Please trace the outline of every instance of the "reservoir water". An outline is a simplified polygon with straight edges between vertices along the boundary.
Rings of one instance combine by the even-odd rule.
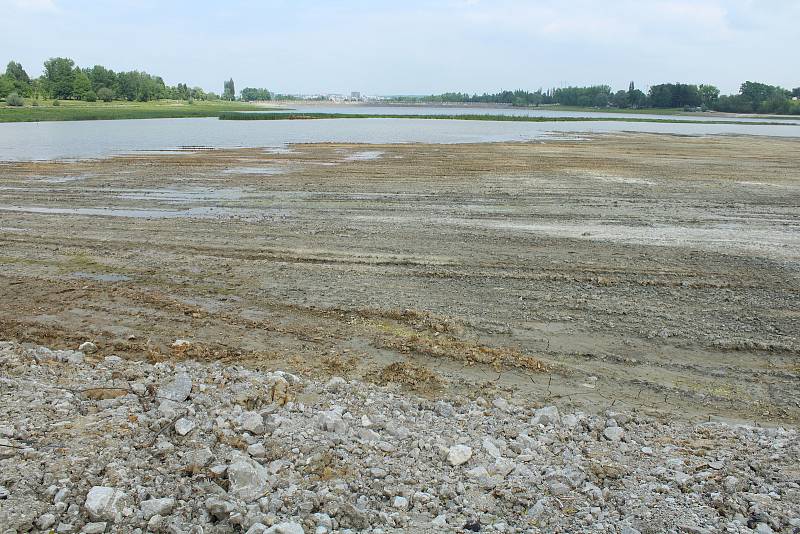
[[[238,147],[281,147],[289,143],[345,142],[360,143],[462,143],[534,140],[568,136],[579,137],[581,133],[640,132],[695,136],[716,135],[743,135],[800,137],[800,120],[778,120],[794,124],[708,124],[604,122],[513,122],[376,118],[267,121],[224,121],[213,118],[186,118],[182,119],[160,119],[19,123],[0,123],[0,161],[98,158],[131,152],[172,150],[189,147],[233,148]],[[477,113],[518,115],[608,117],[618,116],[632,118],[670,118],[666,116],[541,110],[532,109],[410,106],[310,106],[297,111],[362,113],[367,114],[442,114]],[[707,122],[718,118],[700,116],[676,117]]]

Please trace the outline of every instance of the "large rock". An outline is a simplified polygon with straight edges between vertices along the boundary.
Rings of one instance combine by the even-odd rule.
[[[252,459],[242,455],[238,454],[228,468],[229,492],[247,502],[252,502],[263,496],[270,488],[267,477],[268,477],[268,470]]]
[[[126,493],[118,489],[112,487],[94,486],[89,491],[84,505],[91,519],[97,521],[102,521],[117,522],[121,519],[123,509],[131,504],[131,499]]]

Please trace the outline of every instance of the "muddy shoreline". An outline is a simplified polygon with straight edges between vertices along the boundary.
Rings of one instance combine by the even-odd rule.
[[[319,378],[335,375],[376,382],[392,380],[431,398],[506,396],[597,412],[611,407],[662,413],[678,419],[746,421],[750,423],[796,425],[800,419],[800,153],[797,139],[621,134],[592,136],[588,142],[562,141],[460,145],[293,145],[287,150],[245,149],[176,154],[143,154],[80,162],[17,162],[0,166],[0,339],[68,348],[92,338],[101,354],[152,360],[191,358],[234,362],[264,369],[283,369]],[[398,361],[429,371],[415,379],[383,372]],[[176,338],[192,340],[191,352],[176,354],[171,345]]]

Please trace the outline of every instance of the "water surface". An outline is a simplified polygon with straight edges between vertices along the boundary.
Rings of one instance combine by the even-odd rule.
[[[793,137],[800,137],[800,125],[696,124],[606,122],[512,122],[405,119],[328,119],[308,121],[222,121],[215,118],[163,119],[22,123],[0,123],[0,161],[101,158],[124,153],[175,150],[185,147],[204,148],[270,147],[274,150],[282,150],[290,143],[340,142],[345,143],[460,143],[543,140],[566,137],[579,137],[581,133],[640,132],[699,136],[724,134]],[[336,107],[329,110],[322,106],[313,106],[314,111],[344,111],[396,113],[488,113],[518,114],[522,112],[566,116],[573,113],[579,116],[610,115],[588,112],[561,112],[499,108],[371,107]],[[665,117],[630,114],[616,114],[625,117]]]

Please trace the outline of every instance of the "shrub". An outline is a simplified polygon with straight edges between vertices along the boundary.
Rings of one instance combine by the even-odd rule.
[[[190,105],[194,103],[194,99],[191,97],[190,96],[187,100],[187,104],[191,104]]]
[[[60,106],[60,101],[58,99],[54,99],[52,103],[53,106]]]
[[[40,104],[38,99],[34,99],[33,101],[32,99],[31,105],[34,107],[38,107]]]
[[[85,101],[90,102],[96,102],[98,97],[97,96],[97,95],[94,91],[90,90],[85,94],[84,99]]]
[[[105,102],[111,102],[114,97],[114,92],[110,89],[106,87],[101,87],[97,92],[97,97],[101,100]]]
[[[6,96],[6,104],[9,106],[19,107],[24,105],[24,100],[17,92],[13,92]]]

